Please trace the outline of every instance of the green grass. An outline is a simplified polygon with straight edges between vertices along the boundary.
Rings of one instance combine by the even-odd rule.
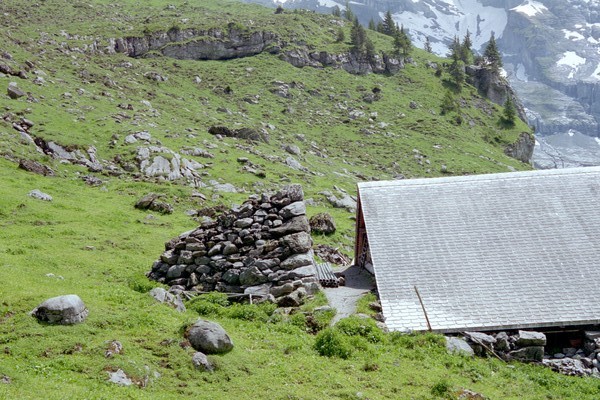
[[[105,182],[99,187],[88,187],[80,177],[89,173],[83,166],[60,163],[24,144],[10,122],[0,119],[0,307],[0,376],[10,377],[10,384],[0,383],[0,399],[172,399],[183,398],[222,399],[241,398],[308,399],[451,398],[463,387],[495,399],[597,399],[600,390],[597,380],[563,377],[540,367],[447,355],[440,336],[384,334],[351,318],[335,330],[352,349],[346,358],[320,356],[315,347],[317,331],[325,332],[333,313],[313,311],[327,301],[321,294],[290,317],[273,313],[273,306],[224,305],[202,297],[189,303],[186,314],[155,303],[146,292],[156,284],[144,278],[168,239],[197,226],[184,210],[239,203],[252,193],[260,193],[290,182],[302,182],[306,197],[315,200],[307,215],[328,212],[334,216],[338,229],[332,236],[314,235],[315,242],[333,245],[351,256],[353,249],[354,222],[352,213],[330,207],[320,192],[338,187],[354,194],[356,182],[363,180],[441,176],[444,164],[449,174],[472,174],[531,168],[504,155],[503,148],[529,128],[519,122],[512,130],[499,127],[500,108],[478,97],[474,88],[466,87],[460,94],[462,125],[456,124],[456,115],[440,116],[444,83],[424,64],[441,59],[416,49],[413,55],[416,65],[409,64],[395,76],[371,75],[357,76],[333,69],[296,68],[267,53],[237,60],[197,62],[159,58],[134,59],[119,55],[76,51],[96,41],[102,48],[113,38],[161,33],[169,29],[231,27],[274,32],[293,46],[306,45],[319,51],[346,52],[350,44],[334,42],[338,26],[329,24],[332,17],[296,11],[274,16],[273,11],[229,1],[190,2],[158,0],[135,2],[45,0],[25,8],[16,0],[0,2],[0,31],[5,39],[4,48],[13,58],[0,61],[18,69],[31,62],[28,79],[1,77],[1,86],[13,81],[39,101],[0,99],[4,114],[13,122],[24,116],[35,123],[30,134],[84,151],[93,144],[100,160],[133,162],[138,144],[125,145],[124,136],[144,130],[173,151],[196,146],[214,153],[213,159],[194,158],[206,166],[202,179],[233,183],[241,193],[220,193],[178,182],[139,179],[134,175],[94,174]],[[221,322],[237,345],[230,354],[209,357],[217,368],[213,374],[194,371],[191,361],[192,350],[185,346],[183,332],[199,315]],[[79,294],[91,311],[84,324],[69,327],[40,325],[28,313],[46,298],[69,293]],[[267,130],[269,143],[252,143],[230,138],[218,140],[207,132],[210,125]],[[151,214],[133,208],[137,199],[150,192],[162,193],[176,211],[170,215]],[[54,168],[56,177],[42,177],[17,169],[18,158],[35,159]],[[281,147],[293,143],[303,151],[297,158],[310,172],[294,171],[281,163],[288,155]],[[107,382],[108,372],[121,368],[140,385],[126,389]],[[263,178],[243,172],[237,158],[246,156],[267,175]],[[112,339],[123,343],[124,353],[107,359],[104,352]],[[378,50],[391,51],[391,39],[369,31]],[[290,100],[272,94],[276,80],[290,85]],[[53,202],[42,202],[26,196],[34,188],[54,196]],[[381,89],[381,100],[370,103],[363,99],[374,88]],[[168,77],[167,82],[154,82],[143,76],[150,71]],[[206,203],[190,197],[196,189],[208,197]],[[354,108],[366,115],[353,121],[347,115]],[[361,301],[360,310],[367,312],[371,296]],[[46,82],[41,86],[33,83],[37,71]],[[258,96],[258,104],[247,103],[248,96]],[[130,103],[134,110],[119,108]]]

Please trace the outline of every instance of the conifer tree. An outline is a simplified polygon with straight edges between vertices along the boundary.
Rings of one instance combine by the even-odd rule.
[[[370,30],[374,30],[374,31],[376,30],[376,26],[374,21],[373,18],[371,18],[368,25],[368,29]]]
[[[358,55],[364,53],[365,47],[365,43],[367,38],[365,29],[362,26],[355,18],[351,31],[351,36],[352,52]]]
[[[341,43],[345,41],[345,35],[344,31],[341,27],[337,29],[336,42]]]
[[[424,50],[428,52],[428,53],[432,53],[433,52],[431,44],[429,37],[430,36],[427,36],[425,42],[424,46]]]
[[[502,60],[495,41],[494,32],[492,32],[488,43],[485,49],[484,54],[484,60],[491,66],[493,70],[498,71],[502,66]]]
[[[411,41],[409,37],[405,31],[403,26],[401,26],[394,35],[394,49],[396,54],[401,55],[408,56],[412,49],[412,45]]]
[[[341,17],[342,15],[341,10],[338,5],[337,5],[332,8],[332,15],[336,16],[337,17]]]
[[[454,36],[453,42],[450,44],[449,49],[448,57],[452,59],[454,61],[460,60],[461,46],[460,42],[457,36]]]
[[[396,24],[393,19],[391,12],[388,10],[385,15],[383,20],[382,27],[382,33],[393,37],[396,33],[397,31]]]
[[[449,112],[456,111],[458,108],[456,101],[453,95],[450,90],[446,90],[446,91],[442,100],[441,109],[441,114],[444,115],[448,114]]]
[[[512,99],[511,96],[507,94],[507,96],[506,100],[504,104],[503,118],[504,122],[512,126],[513,125],[515,124],[516,114],[516,109]]]
[[[469,30],[468,29],[463,39],[463,41],[460,47],[460,58],[465,64],[469,65],[473,62],[472,41],[471,39]]]
[[[353,21],[357,18],[356,17],[350,7],[349,2],[350,1],[346,1],[345,6],[344,16],[348,21],[355,22]]]

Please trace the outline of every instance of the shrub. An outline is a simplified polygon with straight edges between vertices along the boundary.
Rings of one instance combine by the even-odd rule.
[[[448,397],[449,394],[451,394],[451,387],[449,383],[445,380],[442,380],[435,384],[431,389],[432,396],[433,395],[439,397]]]
[[[368,318],[361,318],[354,316],[342,319],[334,327],[344,334],[350,336],[359,336],[364,338],[371,343],[379,343],[384,340],[385,336],[376,324],[375,320]]]
[[[128,281],[128,286],[133,290],[140,293],[147,293],[154,288],[158,286],[156,282],[153,282],[143,275],[135,275],[130,277]]]
[[[321,356],[334,357],[338,357],[344,359],[346,359],[350,357],[352,353],[352,348],[347,338],[339,331],[333,328],[327,328],[319,333],[316,338],[314,347]]]

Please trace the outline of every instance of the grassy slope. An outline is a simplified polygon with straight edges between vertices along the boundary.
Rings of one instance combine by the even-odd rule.
[[[47,0],[30,7],[8,0],[0,4],[0,25],[15,66],[31,60],[45,75],[46,85],[33,85],[32,79],[0,78],[3,87],[12,80],[41,100],[37,103],[0,98],[6,111],[26,116],[37,124],[31,133],[65,145],[96,146],[101,159],[131,158],[136,146],[123,144],[123,136],[145,129],[173,151],[185,146],[216,145],[207,178],[233,183],[248,193],[219,195],[208,204],[233,202],[286,181],[303,182],[307,195],[319,201],[308,213],[333,212],[341,229],[334,236],[315,240],[351,248],[353,230],[349,212],[328,209],[317,192],[337,186],[352,191],[359,178],[390,178],[399,173],[409,177],[439,175],[442,163],[454,174],[507,171],[508,166],[520,169],[528,167],[503,155],[501,146],[514,140],[524,125],[508,131],[497,128],[498,113],[488,115],[479,108],[493,109],[468,89],[460,95],[468,106],[461,111],[472,127],[454,125],[449,117],[437,116],[443,92],[442,82],[423,66],[432,56],[416,50],[417,67],[410,65],[397,76],[355,76],[336,70],[297,69],[269,55],[224,62],[199,62],[162,59],[129,59],[121,55],[90,55],[71,50],[89,43],[92,37],[100,39],[187,26],[223,26],[232,19],[257,29],[262,27],[329,51],[344,51],[348,45],[334,43],[336,28],[327,28],[329,17],[301,13],[272,16],[272,11],[226,2],[183,3],[160,1],[114,5],[110,1],[78,2]],[[432,387],[469,388],[495,398],[596,398],[599,391],[597,381],[562,377],[540,368],[518,364],[508,367],[491,360],[475,360],[446,355],[433,337],[418,336],[365,347],[348,360],[320,358],[312,348],[314,337],[285,322],[265,324],[218,317],[238,346],[228,355],[212,358],[220,366],[214,375],[195,372],[190,363],[190,350],[179,347],[182,327],[197,317],[193,311],[179,315],[135,290],[166,240],[196,225],[182,211],[199,206],[189,198],[193,188],[169,183],[148,183],[105,176],[102,188],[87,187],[77,176],[86,172],[82,167],[57,164],[22,144],[9,124],[0,124],[0,153],[13,160],[19,157],[35,158],[52,165],[59,175],[51,179],[17,170],[14,162],[0,159],[0,278],[4,283],[0,289],[0,375],[11,377],[11,384],[0,384],[0,398],[176,398],[183,395],[201,398],[304,398],[432,398]],[[87,323],[71,327],[40,326],[26,313],[49,296],[78,293],[91,310]],[[261,127],[262,122],[274,125],[270,143],[252,145],[231,139],[217,141],[205,131],[214,123],[235,127]],[[164,192],[175,205],[174,215],[149,217],[131,205],[147,191]],[[282,143],[295,143],[304,151],[299,160],[317,174],[299,173],[269,159],[268,155],[285,159]],[[151,382],[144,388],[121,388],[106,382],[106,371],[118,368],[140,379],[149,374]],[[293,99],[282,99],[269,92],[273,81],[301,82],[305,89],[291,89]],[[247,156],[267,172],[265,179],[240,172],[235,159]],[[376,121],[350,120],[337,104],[379,114]],[[107,340],[121,340],[126,352],[111,359],[103,357]],[[54,196],[52,203],[36,201],[25,195],[35,187]],[[360,99],[374,87],[382,88],[383,99],[370,105]],[[151,82],[142,76],[152,70],[169,77],[168,82]],[[387,38],[372,34],[378,48],[390,50]],[[245,95],[260,95],[258,106],[243,102]],[[430,163],[417,164],[414,149],[427,156]],[[215,87],[232,87],[232,95],[217,94]],[[121,136],[117,148],[107,146],[113,134]],[[308,152],[316,147],[329,156],[324,159]],[[132,103],[134,111],[118,109],[118,103]],[[119,124],[114,119],[117,112],[131,117]],[[359,132],[365,127],[380,133],[367,136]],[[59,33],[62,29],[79,38],[66,39]],[[222,106],[232,110],[232,116],[215,111]],[[410,100],[421,105],[416,111],[408,107]],[[294,138],[299,132],[307,138],[303,143]],[[378,121],[390,124],[385,130],[377,126]],[[192,83],[195,75],[202,77],[201,84]],[[320,90],[321,96],[310,95],[310,90]],[[140,101],[149,100],[155,112]],[[280,112],[291,106],[293,115]],[[210,199],[213,192],[201,189]]]

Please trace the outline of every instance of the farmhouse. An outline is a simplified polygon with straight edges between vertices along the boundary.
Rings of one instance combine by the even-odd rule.
[[[355,255],[356,263],[374,273],[386,323],[391,330],[453,332],[469,330],[489,330],[586,326],[600,324],[599,278],[600,274],[600,167],[469,176],[359,183]]]

